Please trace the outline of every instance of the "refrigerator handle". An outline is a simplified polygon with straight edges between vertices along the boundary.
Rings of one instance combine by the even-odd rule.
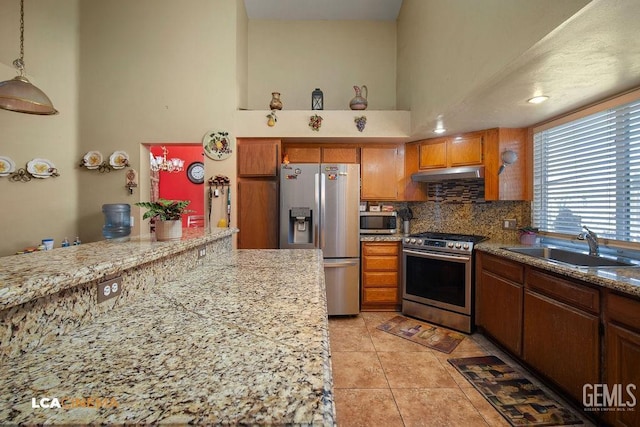
[[[316,173],[314,176],[314,190],[315,198],[314,202],[315,204],[315,220],[313,221],[314,233],[314,243],[316,248],[321,248],[319,238],[319,227],[320,217],[319,212],[320,202],[319,197],[320,199],[320,174]]]
[[[319,206],[320,210],[320,233],[319,249],[324,249],[325,245],[325,223],[326,225],[325,216],[326,207],[325,204],[325,176],[324,172],[319,174],[320,204]]]

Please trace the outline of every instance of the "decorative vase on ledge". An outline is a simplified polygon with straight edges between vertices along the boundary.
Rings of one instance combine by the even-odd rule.
[[[350,106],[351,110],[365,110],[368,105],[367,96],[368,98],[368,90],[366,85],[362,85],[362,87],[354,86],[353,87],[355,91],[355,96],[350,102]],[[361,94],[364,90],[364,96]]]
[[[280,93],[278,92],[272,92],[272,97],[271,101],[269,105],[271,110],[281,110],[283,107],[282,101],[280,99]]]

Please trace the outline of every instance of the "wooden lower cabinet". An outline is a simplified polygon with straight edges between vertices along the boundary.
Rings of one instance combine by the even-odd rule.
[[[237,249],[275,249],[279,248],[278,235],[279,213],[278,204],[278,183],[274,180],[247,179],[238,181],[238,198],[237,202],[238,210],[238,226],[239,230],[237,241]]]
[[[399,310],[401,305],[400,276],[400,242],[363,242],[361,249],[361,310],[387,310],[392,311]]]
[[[578,402],[582,401],[583,388],[584,384],[595,384],[600,382],[600,354],[599,317],[579,310],[541,294],[527,290],[524,299],[523,359],[537,371],[563,389]]]
[[[524,265],[488,254],[478,253],[476,260],[477,275],[476,304],[476,323],[483,331],[498,341],[514,354],[520,356],[522,348],[522,326]]]
[[[605,373],[604,378],[609,392],[616,390],[622,391],[621,396],[615,403],[622,410],[609,411],[605,412],[607,422],[614,426],[624,426],[628,427],[640,425],[640,301],[614,293],[610,293],[606,296],[605,313]]]

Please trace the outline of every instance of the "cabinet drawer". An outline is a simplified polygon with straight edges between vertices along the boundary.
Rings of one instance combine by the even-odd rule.
[[[366,288],[369,287],[397,287],[398,283],[398,276],[397,272],[393,272],[363,272],[362,277],[363,279],[362,286]]]
[[[386,271],[398,271],[398,257],[386,256],[379,256],[373,257],[369,256],[365,256],[362,260],[362,267],[363,271],[381,270]]]
[[[482,253],[481,258],[482,268],[485,270],[490,271],[500,276],[521,284],[524,283],[524,267],[522,264],[499,257],[484,253]]]
[[[397,288],[364,288],[363,291],[363,303],[397,303],[398,292]]]
[[[397,256],[399,251],[398,243],[364,243],[362,249],[363,247],[363,255],[392,255]]]
[[[551,275],[535,269],[528,269],[526,275],[526,287],[534,290],[575,307],[594,313],[599,313],[600,309],[599,304],[599,294],[598,290]]]
[[[606,300],[606,306],[607,320],[614,321],[621,323],[637,330],[640,330],[640,301],[612,293],[608,293]]]

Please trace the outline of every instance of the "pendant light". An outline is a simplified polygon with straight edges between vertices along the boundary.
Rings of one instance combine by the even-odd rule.
[[[53,106],[47,95],[38,88],[30,83],[24,74],[24,70],[25,66],[24,61],[24,0],[20,1],[20,58],[13,61],[13,65],[20,71],[20,75],[10,80],[0,82],[0,108],[7,110],[23,113],[41,115],[48,115],[57,114],[58,112]]]

